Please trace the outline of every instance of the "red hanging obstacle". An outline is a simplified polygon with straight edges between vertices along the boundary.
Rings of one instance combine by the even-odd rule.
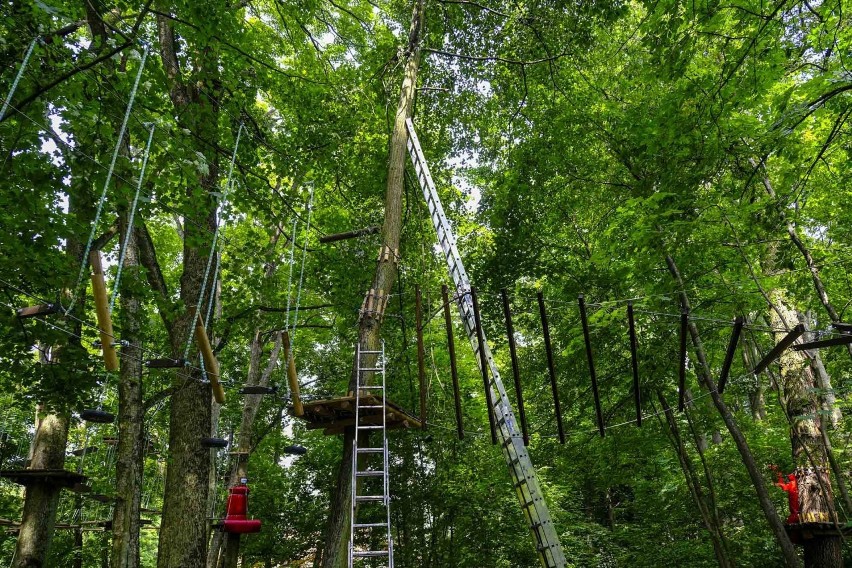
[[[247,519],[247,497],[250,490],[245,483],[241,483],[230,488],[229,493],[226,510],[226,517],[223,522],[222,527],[225,532],[239,534],[256,533],[261,531],[261,520],[257,519]]]
[[[786,520],[786,524],[795,524],[799,522],[800,505],[797,479],[794,473],[787,476],[789,482],[784,482],[782,474],[777,466],[769,465],[770,469],[777,475],[776,485],[788,494],[788,503],[790,510],[790,514]]]

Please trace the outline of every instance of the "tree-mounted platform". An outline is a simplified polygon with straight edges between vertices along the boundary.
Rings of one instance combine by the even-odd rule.
[[[299,418],[306,420],[308,429],[323,429],[323,434],[332,435],[342,434],[347,427],[354,426],[355,422],[355,397],[353,393],[347,396],[331,399],[312,401],[303,403],[304,413]],[[422,428],[421,422],[415,417],[394,403],[387,401],[383,409],[381,399],[373,395],[361,396],[361,402],[363,406],[372,406],[376,408],[361,408],[360,412],[361,424],[380,424],[384,412],[387,429],[416,428]],[[290,413],[294,414],[291,407]]]
[[[816,538],[831,537],[838,537],[849,538],[852,534],[852,523],[838,524],[827,522],[806,522],[802,523],[785,524],[785,528],[793,543],[802,543],[802,541]]]
[[[83,493],[87,492],[91,489],[85,484],[87,477],[79,473],[58,469],[23,469],[21,470],[6,470],[0,471],[0,478],[7,479],[17,484],[25,486],[40,484],[65,488],[77,492]]]
[[[91,521],[83,521],[77,524],[57,523],[54,527],[55,530],[77,530],[91,532],[108,532],[112,530],[113,526],[112,520],[95,520]],[[0,527],[8,527],[5,532],[9,534],[14,534],[19,531],[20,523],[6,519],[0,519]],[[140,526],[148,529],[147,525],[151,525],[152,521],[148,519],[139,519]],[[159,528],[155,526],[149,528]]]

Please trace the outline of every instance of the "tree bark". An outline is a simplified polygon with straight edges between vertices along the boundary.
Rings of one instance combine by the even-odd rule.
[[[708,363],[697,327],[694,322],[689,322],[689,331],[698,361],[696,368],[699,378],[708,390],[712,400],[730,433],[754,486],[759,502],[775,539],[781,550],[787,568],[797,568],[801,566],[801,562],[770,497],[764,480],[748,444],[733,415],[719,394]],[[682,308],[690,312],[689,300],[683,289],[683,281],[676,264],[670,255],[666,255],[666,262],[671,275],[681,289],[679,293]]]
[[[371,289],[386,294],[390,293],[396,281],[399,245],[402,223],[404,171],[407,158],[407,136],[405,121],[411,117],[414,101],[420,61],[424,16],[424,0],[414,0],[404,71],[404,75],[389,148],[388,171],[385,200],[385,215],[381,233],[383,246],[382,250],[390,253],[380,255]],[[323,557],[321,563],[322,568],[344,568],[348,560],[349,523],[352,511],[350,505],[354,428],[348,428],[343,435],[343,453],[338,473],[336,486],[332,495],[328,526],[326,530]],[[358,341],[363,350],[377,350],[380,344],[381,310],[363,312],[359,325]],[[354,391],[357,373],[353,371],[349,389]],[[385,299],[380,298],[380,306]]]

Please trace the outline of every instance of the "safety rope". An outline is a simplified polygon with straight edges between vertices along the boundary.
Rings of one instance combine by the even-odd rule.
[[[307,208],[308,208],[308,215],[305,232],[303,247],[303,253],[301,265],[299,281],[295,306],[295,311],[292,328],[290,335],[290,356],[293,356],[292,346],[296,331],[302,290],[303,286],[305,265],[306,261],[307,243],[310,230],[313,206],[314,190],[314,186],[312,182],[311,186]]]
[[[7,110],[13,96],[28,64],[30,57],[39,38],[35,37],[30,43],[23,60],[20,68],[3,103],[2,109],[0,109],[0,121],[2,121],[5,116]]]
[[[88,264],[88,258],[106,198],[107,192],[125,133],[147,57],[148,51],[147,46],[144,51],[131,93],[124,117],[116,143],[96,213],[82,259],[77,281],[73,289],[73,295],[70,304],[64,311],[69,314],[75,305]]]
[[[209,277],[220,230],[222,223],[218,223],[214,232],[206,267],[194,313],[199,315],[207,286]],[[232,186],[232,177],[241,136],[244,126],[242,121],[239,126],[231,161],[225,189],[220,198],[219,205],[224,206],[229,192]],[[192,341],[193,335],[191,331],[192,322],[190,322],[190,332],[187,333],[187,339],[183,356],[184,360],[188,359]]]
[[[117,272],[110,300],[108,311],[112,314],[119,289],[126,253],[134,223],[135,214],[149,156],[152,141],[155,128],[155,124],[151,123],[147,142],[143,157],[143,160],[133,201],[130,209],[126,232],[120,251],[117,268]]]

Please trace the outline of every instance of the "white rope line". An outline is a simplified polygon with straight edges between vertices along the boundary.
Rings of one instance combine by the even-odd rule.
[[[0,121],[2,121],[5,116],[8,107],[28,64],[30,57],[39,38],[37,37],[31,41],[24,57],[20,68],[3,103],[2,109],[0,109]]]

